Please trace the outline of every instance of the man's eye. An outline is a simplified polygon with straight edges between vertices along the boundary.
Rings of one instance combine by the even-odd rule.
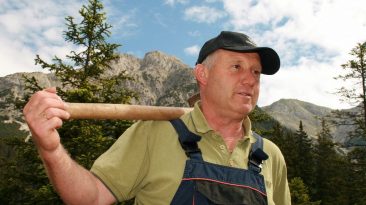
[[[233,65],[233,68],[237,70],[240,69],[240,65]]]

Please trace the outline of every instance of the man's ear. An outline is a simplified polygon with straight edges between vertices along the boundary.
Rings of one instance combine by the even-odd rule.
[[[197,64],[194,71],[195,76],[197,81],[201,84],[205,85],[207,81],[208,74],[208,70],[207,67],[202,64]]]

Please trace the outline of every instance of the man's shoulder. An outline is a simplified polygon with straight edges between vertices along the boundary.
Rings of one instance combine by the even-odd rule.
[[[150,120],[141,120],[136,122],[129,128],[134,129],[151,129],[164,128],[171,127],[170,123],[169,121],[161,120],[154,121]]]
[[[168,121],[137,121],[137,122],[133,124],[130,128],[128,128],[124,134],[125,135],[139,136],[143,136],[143,138],[147,138],[151,140],[155,139],[163,138],[169,135],[174,135],[175,133],[174,129],[170,122]]]
[[[264,150],[269,156],[272,160],[284,162],[284,157],[279,147],[274,143],[270,140],[266,138],[263,138],[263,144]]]

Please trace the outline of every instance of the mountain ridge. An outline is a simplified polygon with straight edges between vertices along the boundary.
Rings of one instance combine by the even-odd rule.
[[[269,105],[261,107],[264,111],[278,121],[281,125],[290,129],[294,131],[298,130],[300,121],[302,121],[304,129],[311,138],[317,138],[318,133],[320,132],[322,119],[331,118],[334,116],[333,113],[336,109],[329,108],[324,106],[320,106],[309,102],[303,101],[296,99],[281,99]],[[349,125],[339,126],[329,125],[330,131],[332,135],[335,142],[341,143],[345,143],[349,140],[348,136],[348,132],[355,128]],[[357,108],[352,108],[350,109],[344,109],[343,111],[355,110]]]

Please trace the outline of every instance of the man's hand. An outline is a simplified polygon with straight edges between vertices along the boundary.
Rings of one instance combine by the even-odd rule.
[[[24,108],[23,112],[27,123],[30,129],[33,138],[38,148],[41,153],[51,153],[57,149],[60,145],[60,137],[56,129],[62,127],[62,120],[70,117],[69,113],[65,111],[66,105],[56,93],[56,88],[52,87],[38,92],[34,94]]]

